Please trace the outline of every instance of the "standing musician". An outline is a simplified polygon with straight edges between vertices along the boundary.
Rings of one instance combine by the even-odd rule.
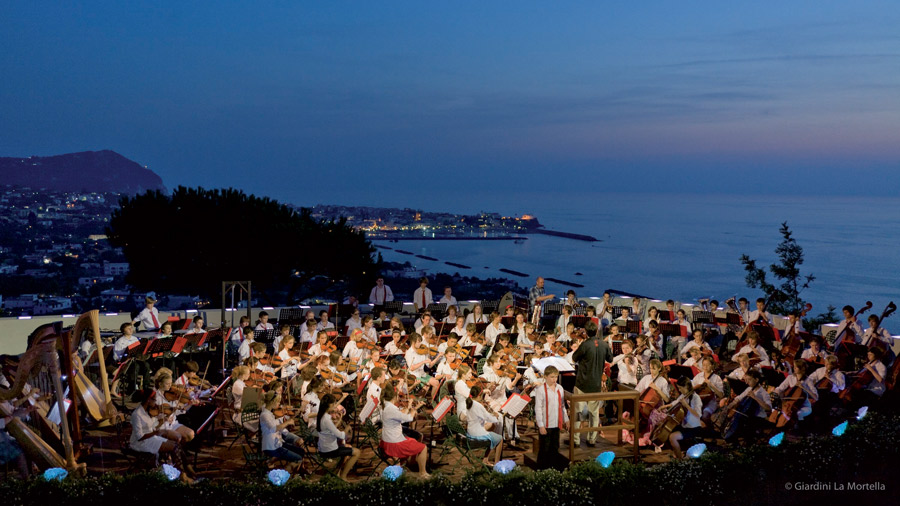
[[[756,305],[757,309],[749,313],[749,318],[746,322],[748,325],[761,319],[770,325],[773,325],[772,315],[765,309],[766,305],[765,299],[759,297],[756,301]]]
[[[704,424],[702,420],[702,402],[699,396],[695,391],[691,380],[686,377],[681,377],[677,384],[680,395],[671,403],[662,407],[662,409],[670,408],[679,403],[685,408],[685,416],[678,430],[671,433],[668,439],[677,460],[684,458],[681,448],[682,441],[688,446],[699,436]]]
[[[556,465],[559,459],[560,429],[568,430],[568,414],[565,406],[564,393],[562,386],[557,383],[559,375],[558,369],[553,366],[547,366],[543,373],[545,381],[542,386],[534,389],[535,407],[535,419],[539,432],[539,447],[537,457],[537,469],[547,469]]]
[[[588,339],[582,342],[573,353],[572,359],[576,364],[576,379],[574,391],[576,395],[584,393],[596,393],[606,390],[606,384],[604,380],[604,374],[606,363],[611,362],[612,358],[610,347],[597,335],[598,329],[592,326],[588,333]],[[600,425],[600,412],[602,401],[579,402],[576,406],[576,411],[587,417],[592,428]],[[587,433],[587,445],[593,448],[596,443],[597,431]],[[577,446],[580,444],[580,432],[572,435],[572,443]]]
[[[544,278],[539,276],[536,280],[536,284],[529,290],[529,306],[533,312],[535,307],[541,307],[545,301],[556,298],[555,294],[546,295],[544,291]]]
[[[457,307],[459,304],[456,298],[452,294],[452,289],[449,285],[444,287],[443,292],[443,296],[439,299],[438,303],[447,305],[448,309],[451,307]]]
[[[384,283],[384,278],[380,276],[376,279],[376,284],[372,289],[369,296],[369,303],[373,304],[377,306],[384,305],[385,302],[390,302],[394,300],[394,296],[389,286]]]
[[[413,302],[417,312],[425,311],[429,305],[433,303],[433,297],[431,289],[427,287],[428,283],[427,277],[422,277],[419,281],[420,286],[413,292]]]
[[[152,292],[145,297],[145,308],[140,311],[131,323],[143,325],[143,328],[147,330],[155,330],[160,328],[160,321],[158,309],[154,306],[157,301]]]

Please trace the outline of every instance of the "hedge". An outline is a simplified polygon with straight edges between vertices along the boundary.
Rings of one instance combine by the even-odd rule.
[[[168,481],[158,472],[125,475],[109,474],[52,481],[37,478],[27,481],[7,479],[0,486],[0,497],[4,506],[37,505],[96,506],[100,505],[153,506],[180,504],[253,505],[261,506],[414,505],[458,506],[463,504],[516,505],[657,505],[678,504],[705,505],[769,503],[820,503],[825,496],[834,501],[836,491],[817,492],[785,489],[816,483],[880,482],[887,489],[879,492],[854,492],[839,496],[851,501],[869,494],[882,502],[897,494],[893,483],[885,481],[893,470],[900,441],[900,416],[871,414],[860,421],[853,421],[843,436],[818,436],[796,441],[786,441],[776,448],[763,444],[724,453],[710,451],[699,458],[649,467],[618,460],[605,469],[592,462],[579,463],[564,472],[515,470],[506,475],[491,472],[471,473],[455,482],[439,475],[427,482],[404,477],[394,482],[379,478],[351,485],[331,478],[313,482],[294,479],[282,487],[239,479],[205,481],[192,485]]]

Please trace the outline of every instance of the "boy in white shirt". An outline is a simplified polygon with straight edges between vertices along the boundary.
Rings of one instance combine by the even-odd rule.
[[[564,393],[562,386],[557,383],[559,376],[558,370],[552,366],[548,366],[544,371],[544,384],[534,390],[535,406],[535,418],[539,432],[539,446],[537,460],[537,469],[547,469],[553,467],[558,458],[560,435],[560,429],[567,430],[568,426],[568,414],[565,406]]]

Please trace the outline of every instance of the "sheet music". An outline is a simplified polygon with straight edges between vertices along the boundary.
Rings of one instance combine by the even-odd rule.
[[[529,396],[522,394],[512,394],[502,406],[501,411],[506,415],[512,417],[518,416],[526,406],[530,403],[531,399]]]
[[[532,361],[532,367],[542,374],[545,368],[551,365],[555,367],[561,372],[566,372],[573,371],[576,369],[562,357],[546,357]]]
[[[440,402],[434,409],[432,413],[433,418],[437,421],[440,422],[446,415],[454,405],[454,401],[448,396],[445,396]]]

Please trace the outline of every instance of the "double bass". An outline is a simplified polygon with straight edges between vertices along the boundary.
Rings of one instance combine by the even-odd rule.
[[[791,327],[783,341],[782,350],[783,357],[790,363],[792,368],[794,365],[794,361],[802,345],[802,339],[796,331],[795,325],[791,325]],[[799,314],[798,320],[802,320],[805,316],[812,308],[812,304],[807,303],[803,309]]]
[[[880,329],[880,326],[884,319],[888,317],[895,312],[897,308],[892,300],[886,307],[878,321],[879,322],[872,330],[872,336],[868,344],[867,343],[868,348],[876,348],[881,349],[882,353],[886,353],[888,350],[888,345],[883,341],[877,337],[877,334]]]
[[[842,370],[852,369],[850,362],[853,357],[852,351],[848,345],[856,343],[856,335],[849,325],[846,325],[843,331],[835,338],[834,343],[835,354]],[[866,304],[855,313],[854,318],[857,318],[873,307],[873,303],[867,300]]]

